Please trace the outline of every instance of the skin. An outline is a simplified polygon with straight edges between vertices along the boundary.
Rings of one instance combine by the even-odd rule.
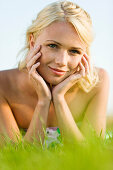
[[[45,29],[41,35],[37,38],[36,43],[37,44],[41,45],[41,50],[42,56],[39,61],[40,61],[40,65],[37,70],[44,79],[48,82],[54,85],[58,84],[59,83],[69,76],[70,74],[74,74],[73,73],[81,60],[86,49],[85,45],[82,43],[81,42],[76,32],[72,26],[71,24],[63,22],[57,22],[59,23],[55,23]],[[49,66],[53,68],[58,68],[62,70],[66,70],[67,71],[65,75],[63,76],[56,76],[52,73],[48,67]],[[73,51],[75,50],[71,47],[80,47],[81,49],[77,51]],[[61,44],[62,46],[59,45],[54,42],[55,41]],[[59,30],[56,29],[56,25],[58,29],[59,27]],[[31,39],[31,43],[33,40],[34,39]],[[52,41],[47,41],[49,40],[54,40]],[[70,37],[68,36],[69,34],[70,36]],[[48,75],[49,73],[49,77]],[[53,78],[54,76],[54,80]]]
[[[5,97],[9,103],[9,105],[5,104],[1,114],[3,115],[0,119],[7,133],[7,125],[10,118],[10,123],[19,134],[19,127],[24,128],[29,128],[31,120],[34,114],[34,110],[36,106],[37,101],[40,101],[40,103],[46,103],[50,102],[50,105],[48,114],[48,118],[46,127],[55,126],[59,126],[61,133],[64,135],[65,139],[71,138],[74,140],[83,140],[86,135],[89,134],[89,129],[88,124],[90,123],[95,130],[98,136],[101,132],[102,137],[104,137],[106,126],[106,113],[108,97],[109,83],[109,77],[107,73],[104,69],[98,68],[100,81],[97,86],[92,89],[89,93],[86,93],[79,88],[76,83],[83,77],[88,74],[91,68],[89,57],[86,53],[86,47],[84,43],[80,40],[78,35],[73,26],[66,22],[55,22],[43,30],[35,42],[33,35],[31,33],[30,40],[30,50],[26,58],[26,66],[27,70],[25,72],[21,72],[17,69],[1,72],[0,77],[2,84],[0,85],[2,106],[3,102],[5,103]],[[60,76],[53,73],[49,67],[60,69],[66,71],[64,75]],[[9,112],[10,111],[9,120],[3,112]],[[82,120],[81,128],[78,128],[77,123]],[[75,50],[76,47],[79,47],[80,49]],[[14,81],[15,83],[18,86],[14,86]],[[28,131],[30,135],[31,130],[28,130]],[[15,95],[15,91],[19,92]],[[4,80],[2,75],[6,78]],[[21,102],[21,105],[17,104]],[[13,113],[14,115],[15,119],[13,118]],[[10,107],[13,112],[11,112]],[[52,84],[52,87],[49,85]],[[1,128],[1,132],[3,131]]]

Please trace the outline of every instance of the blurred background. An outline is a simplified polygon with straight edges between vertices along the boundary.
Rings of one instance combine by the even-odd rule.
[[[38,12],[43,8],[49,3],[54,2],[54,0],[18,0],[20,1],[14,0],[0,0],[0,70],[6,70],[14,68],[18,67],[17,66],[17,62],[18,62],[20,58],[16,58],[16,56],[18,52],[24,45],[25,38],[25,34],[27,27],[31,24],[32,20],[36,18]],[[72,0],[87,11],[90,15],[92,19],[94,29],[95,33],[95,39],[93,43],[91,49],[93,59],[94,57],[94,62],[97,67],[101,67],[106,69],[109,74],[110,78],[110,84],[109,99],[108,103],[107,114],[113,114],[113,0]]]

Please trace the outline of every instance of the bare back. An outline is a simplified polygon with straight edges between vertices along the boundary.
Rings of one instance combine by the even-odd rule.
[[[0,71],[0,88],[11,109],[19,128],[28,128],[34,112],[36,105],[38,101],[38,97],[29,80],[28,75],[26,72],[23,72],[19,71],[16,67],[16,69],[7,70],[3,71]],[[95,87],[91,92],[87,93],[86,93],[80,89],[75,85],[65,94],[65,98],[71,112],[73,116],[75,121],[78,122],[82,120],[84,116],[84,114],[89,102],[94,95],[95,95],[96,89]],[[56,116],[54,107],[52,102],[51,102],[49,110],[48,118],[47,123],[47,127],[51,127],[58,126],[58,124]]]

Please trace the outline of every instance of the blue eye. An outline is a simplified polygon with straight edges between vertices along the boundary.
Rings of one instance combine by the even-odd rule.
[[[54,48],[58,46],[55,44],[49,44],[48,46],[52,48]]]
[[[70,50],[70,52],[75,54],[77,54],[75,53],[80,54],[80,52],[76,50]]]

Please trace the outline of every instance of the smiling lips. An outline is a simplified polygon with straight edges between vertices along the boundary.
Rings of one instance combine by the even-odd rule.
[[[56,69],[49,67],[52,71],[54,73],[57,75],[63,75],[67,72],[62,70]]]

